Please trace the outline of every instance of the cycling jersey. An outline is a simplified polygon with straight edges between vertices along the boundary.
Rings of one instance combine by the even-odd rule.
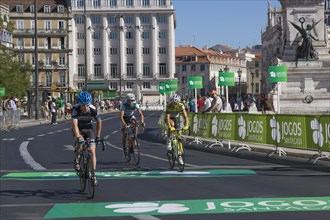
[[[92,122],[93,117],[96,120],[101,120],[101,118],[97,111],[96,107],[92,105],[90,105],[86,113],[82,112],[80,103],[73,106],[72,110],[72,114],[71,118],[73,119],[77,119],[78,121],[78,126],[79,130],[86,129],[93,129]]]
[[[180,113],[182,113],[185,108],[184,104],[180,102],[178,103],[174,102],[170,102],[166,107],[166,114],[170,114],[170,117],[171,119],[178,118]]]
[[[139,104],[135,103],[131,103],[133,104],[129,106],[127,103],[123,103],[125,104],[122,104],[120,111],[124,111],[124,119],[127,119],[135,115],[134,114],[135,111],[140,109],[140,108]]]

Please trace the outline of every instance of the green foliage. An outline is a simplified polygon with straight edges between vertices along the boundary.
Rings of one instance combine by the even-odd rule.
[[[26,96],[26,91],[30,89],[31,83],[30,81],[31,79],[32,66],[27,63],[23,63],[18,61],[16,56],[12,50],[2,46],[0,53],[0,87],[5,87],[5,96],[14,96],[20,99]]]

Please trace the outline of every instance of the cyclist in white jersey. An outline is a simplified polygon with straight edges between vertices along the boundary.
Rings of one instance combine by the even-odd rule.
[[[128,93],[126,96],[126,102],[122,104],[121,108],[120,109],[120,120],[122,124],[122,142],[123,146],[125,145],[126,135],[126,133],[124,131],[129,124],[133,125],[135,130],[135,134],[139,134],[138,133],[137,121],[134,114],[136,110],[137,111],[139,115],[141,121],[141,125],[144,127],[145,127],[144,116],[139,105],[135,101],[135,95],[131,93]]]

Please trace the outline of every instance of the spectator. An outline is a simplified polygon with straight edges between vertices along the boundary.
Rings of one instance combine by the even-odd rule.
[[[56,119],[57,117],[57,111],[56,100],[54,98],[50,97],[49,96],[48,106],[52,115],[51,120],[51,124],[56,125],[57,123]]]
[[[48,103],[46,99],[43,103],[42,107],[43,111],[43,115],[46,122],[47,121],[49,120],[50,112],[48,105]]]
[[[200,95],[198,95],[197,106],[197,108],[198,112],[202,112],[204,107],[204,100],[202,96]]]
[[[66,112],[66,116],[72,115],[71,114],[72,105],[68,100],[65,106],[66,110],[65,114]]]
[[[266,114],[272,112],[276,113],[275,112],[273,104],[273,99],[271,95],[269,94],[265,94],[264,93],[263,98],[261,102],[261,106],[262,114]]]
[[[212,90],[211,93],[210,93],[213,99],[211,103],[211,106],[207,109],[203,112],[221,112],[222,106],[222,101],[221,99],[217,94],[216,90]]]
[[[210,93],[208,92],[205,98],[204,103],[203,112],[204,112],[211,107],[212,98],[211,97]]]

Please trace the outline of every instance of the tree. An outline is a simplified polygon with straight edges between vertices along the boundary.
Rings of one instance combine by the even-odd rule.
[[[20,99],[27,95],[25,91],[30,90],[31,84],[31,78],[32,66],[28,63],[23,62],[19,62],[15,53],[9,48],[2,46],[0,49],[0,87],[4,87],[6,92],[5,96],[12,96],[16,97]]]

